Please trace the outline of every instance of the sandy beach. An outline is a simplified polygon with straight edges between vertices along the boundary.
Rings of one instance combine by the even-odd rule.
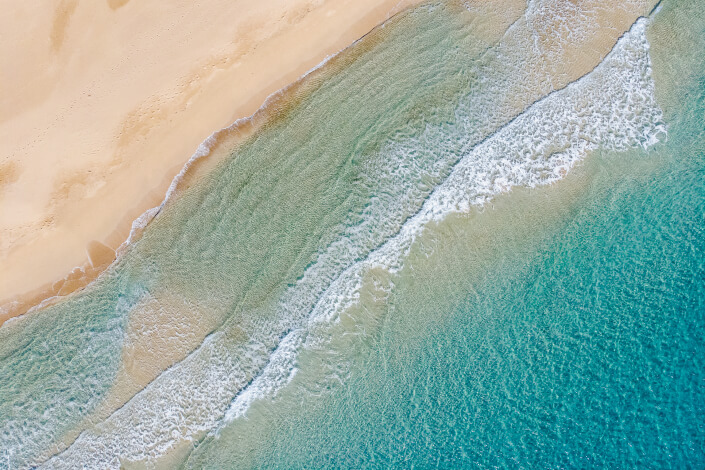
[[[505,98],[511,103],[507,107],[513,116],[543,93],[539,88],[549,85],[559,89],[584,75],[599,64],[620,37],[641,14],[647,13],[653,2],[643,1],[636,10],[630,10],[620,3],[607,8],[596,2],[585,3],[586,17],[572,25],[573,30],[585,32],[581,37],[575,38],[545,32],[562,31],[559,27],[546,26],[546,22],[555,21],[546,11],[537,11],[527,15],[525,2],[515,0],[499,0],[493,3],[471,2],[454,10],[466,22],[477,26],[474,33],[477,40],[493,44],[509,58],[512,50],[520,51],[522,61],[543,64],[542,68],[528,74]],[[201,343],[207,335],[217,327],[218,321],[212,314],[213,308],[200,308],[192,306],[185,310],[179,306],[184,302],[171,291],[152,292],[153,300],[134,309],[129,327],[137,330],[128,330],[128,337],[134,339],[127,342],[123,352],[122,362],[125,366],[119,370],[109,396],[86,422],[99,422],[108,416],[158,376],[160,372],[182,360]],[[347,62],[353,52],[349,50],[337,56],[323,67],[271,99],[268,108],[258,110],[253,120],[236,124],[218,133],[206,159],[200,160],[190,169],[179,185],[188,186],[193,178],[210,170],[214,164],[229,156],[243,135],[248,135],[256,126],[251,121],[264,122],[271,118],[269,111],[293,105],[295,96],[306,95],[306,82],[312,81],[328,67],[343,68],[337,61]],[[101,268],[100,262],[110,264],[114,252],[94,242],[87,253],[98,260],[94,269],[90,263],[81,273],[87,272],[77,282],[69,281],[69,286],[80,286]],[[541,58],[536,57],[536,50],[521,48],[535,31],[544,31],[539,50],[554,52]],[[381,40],[384,33],[379,28],[365,38],[373,42]],[[164,193],[158,193],[142,210],[155,206],[162,201]],[[68,445],[86,425],[82,424],[67,439],[64,445]],[[165,181],[166,187],[182,166],[177,166]],[[554,7],[553,12],[558,11],[568,18],[570,9]],[[123,242],[127,231],[114,241],[117,246]],[[125,229],[129,231],[129,225],[139,212],[127,220]],[[182,339],[178,342],[164,340],[176,336]]]
[[[170,183],[202,141],[217,130],[257,111],[268,95],[289,84],[330,55],[342,49],[416,0],[277,0],[265,4],[243,0],[180,1],[163,3],[110,0],[103,2],[60,1],[49,6],[36,0],[8,5],[0,26],[13,40],[0,43],[0,54],[6,65],[0,72],[0,205],[0,324],[48,297],[69,294],[92,280],[114,260],[115,250],[127,239],[133,219],[161,202]]]
[[[685,158],[705,144],[700,132],[705,101],[693,39],[705,21],[682,20],[684,46],[673,56],[676,6],[651,0],[358,0],[272,0],[264,6],[252,0],[210,0],[154,6],[123,0],[83,5],[79,0],[56,0],[43,11],[38,4],[12,6],[0,24],[18,40],[0,47],[8,65],[0,76],[0,244],[0,377],[0,456],[0,468],[235,468],[408,466],[569,466],[593,460],[607,467],[699,458],[686,442],[698,432],[696,390],[699,364],[686,361],[701,339],[691,335],[705,319],[681,314],[698,303],[702,244],[696,234],[702,193],[696,183],[701,158]],[[662,78],[663,90],[697,99],[664,106],[655,80],[658,67],[689,79]]]

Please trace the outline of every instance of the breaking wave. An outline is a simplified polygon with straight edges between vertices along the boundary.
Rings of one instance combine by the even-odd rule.
[[[462,99],[455,110],[455,124],[429,126],[419,135],[386,144],[371,163],[365,183],[373,197],[363,211],[338,232],[342,234],[323,248],[301,278],[284,292],[273,320],[257,323],[245,343],[234,341],[226,329],[211,334],[196,351],[161,375],[105,421],[82,433],[68,449],[44,463],[43,468],[118,468],[123,461],[148,461],[158,458],[184,440],[195,440],[244,415],[255,400],[276,394],[296,374],[296,358],[302,348],[311,347],[321,341],[320,331],[360,300],[364,276],[375,268],[397,273],[415,240],[429,223],[441,221],[450,214],[467,212],[515,186],[539,186],[557,181],[591,151],[601,148],[616,150],[652,146],[667,134],[660,109],[655,100],[645,19],[640,19],[617,43],[611,52],[592,72],[560,90],[552,92],[491,133],[478,139],[473,131],[477,100]]]

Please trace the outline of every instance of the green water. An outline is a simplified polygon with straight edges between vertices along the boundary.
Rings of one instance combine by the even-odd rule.
[[[254,404],[248,415],[196,449],[186,464],[187,468],[452,468],[467,467],[490,468],[697,468],[705,463],[704,413],[705,267],[703,252],[705,134],[689,126],[685,135],[670,134],[669,144],[650,154],[596,155],[576,175],[547,190],[521,191],[503,199],[489,212],[447,222],[433,234],[434,255],[417,261],[394,280],[395,287],[385,307],[345,330],[356,337],[301,359],[301,372],[275,400]],[[337,368],[339,379],[322,380],[318,371]]]
[[[693,3],[667,4],[656,21],[652,54],[664,69],[660,78],[688,77],[676,86],[665,84],[659,89],[668,109],[669,140],[648,151],[596,152],[568,178],[552,186],[498,197],[492,209],[448,219],[428,232],[404,270],[389,281],[395,286],[382,306],[369,301],[364,313],[340,329],[325,349],[309,352],[300,360],[300,372],[275,400],[254,404],[247,415],[198,447],[184,465],[189,468],[585,468],[697,468],[705,464],[705,259],[705,60],[692,39],[703,45],[703,22],[685,18]],[[338,375],[323,381],[319,370],[336,370]],[[668,27],[683,26],[677,33]]]
[[[702,53],[691,50],[670,63],[696,77],[677,91],[688,98],[672,104],[668,142],[650,151],[598,152],[567,179],[553,186],[500,197],[492,210],[448,220],[434,229],[405,270],[392,280],[394,287],[383,306],[373,307],[337,332],[355,339],[331,341],[330,349],[313,352],[301,359],[299,376],[274,400],[254,404],[247,416],[196,448],[184,466],[191,468],[462,468],[697,468],[705,464],[705,349],[705,232],[705,85]],[[337,369],[337,379],[321,380],[319,371]],[[670,45],[655,43],[655,54],[671,55]],[[672,21],[679,12],[666,8],[663,21]],[[703,36],[702,22],[697,30],[678,32]],[[431,246],[434,254],[422,256]]]
[[[545,87],[543,55],[522,46],[522,19],[509,18],[491,35],[479,35],[482,19],[472,18],[459,2],[420,8],[391,22],[304,83],[292,107],[275,111],[259,132],[235,149],[233,156],[172,199],[123,258],[91,287],[61,303],[7,324],[0,332],[0,469],[43,463],[49,468],[114,468],[156,462],[177,445],[170,464],[193,468],[448,467],[697,467],[705,463],[703,368],[705,278],[703,257],[705,69],[702,54],[705,22],[694,1],[666,3],[650,24],[637,24],[593,73],[555,93]],[[145,336],[180,352],[178,360],[123,406],[103,417],[98,410],[124,366],[120,355]],[[141,323],[159,313],[155,327]]]

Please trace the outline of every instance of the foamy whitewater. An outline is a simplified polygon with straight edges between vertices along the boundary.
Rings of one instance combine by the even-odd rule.
[[[353,216],[325,246],[297,282],[286,289],[271,320],[253,323],[248,342],[237,344],[223,331],[214,332],[187,358],[165,371],[106,420],[83,432],[67,449],[43,463],[41,468],[120,468],[121,462],[153,461],[169,452],[182,440],[198,440],[207,433],[216,433],[225,425],[246,415],[250,405],[261,398],[275,396],[297,373],[297,356],[303,348],[319,347],[326,340],[328,331],[344,311],[358,303],[364,283],[374,269],[394,273],[402,268],[406,255],[426,226],[440,222],[450,214],[465,213],[487,204],[493,197],[516,186],[536,187],[557,181],[595,149],[621,150],[650,147],[667,135],[662,113],[655,99],[646,28],[649,20],[640,18],[592,72],[560,90],[549,93],[487,135],[477,132],[477,103],[489,98],[465,97],[456,105],[454,125],[428,126],[421,135],[390,140],[380,148],[382,165],[369,164],[369,180],[363,182],[375,196],[359,217]],[[423,158],[419,148],[437,152],[437,158]]]

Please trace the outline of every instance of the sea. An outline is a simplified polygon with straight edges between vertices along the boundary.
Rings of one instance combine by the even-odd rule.
[[[116,262],[94,282],[77,293],[10,321],[0,328],[0,469],[19,468],[209,468],[704,468],[705,462],[705,12],[698,0],[628,1],[605,4],[546,0],[481,2],[452,0],[428,2],[399,14],[270,99],[259,112],[208,139],[177,178],[163,204],[139,220]]]

